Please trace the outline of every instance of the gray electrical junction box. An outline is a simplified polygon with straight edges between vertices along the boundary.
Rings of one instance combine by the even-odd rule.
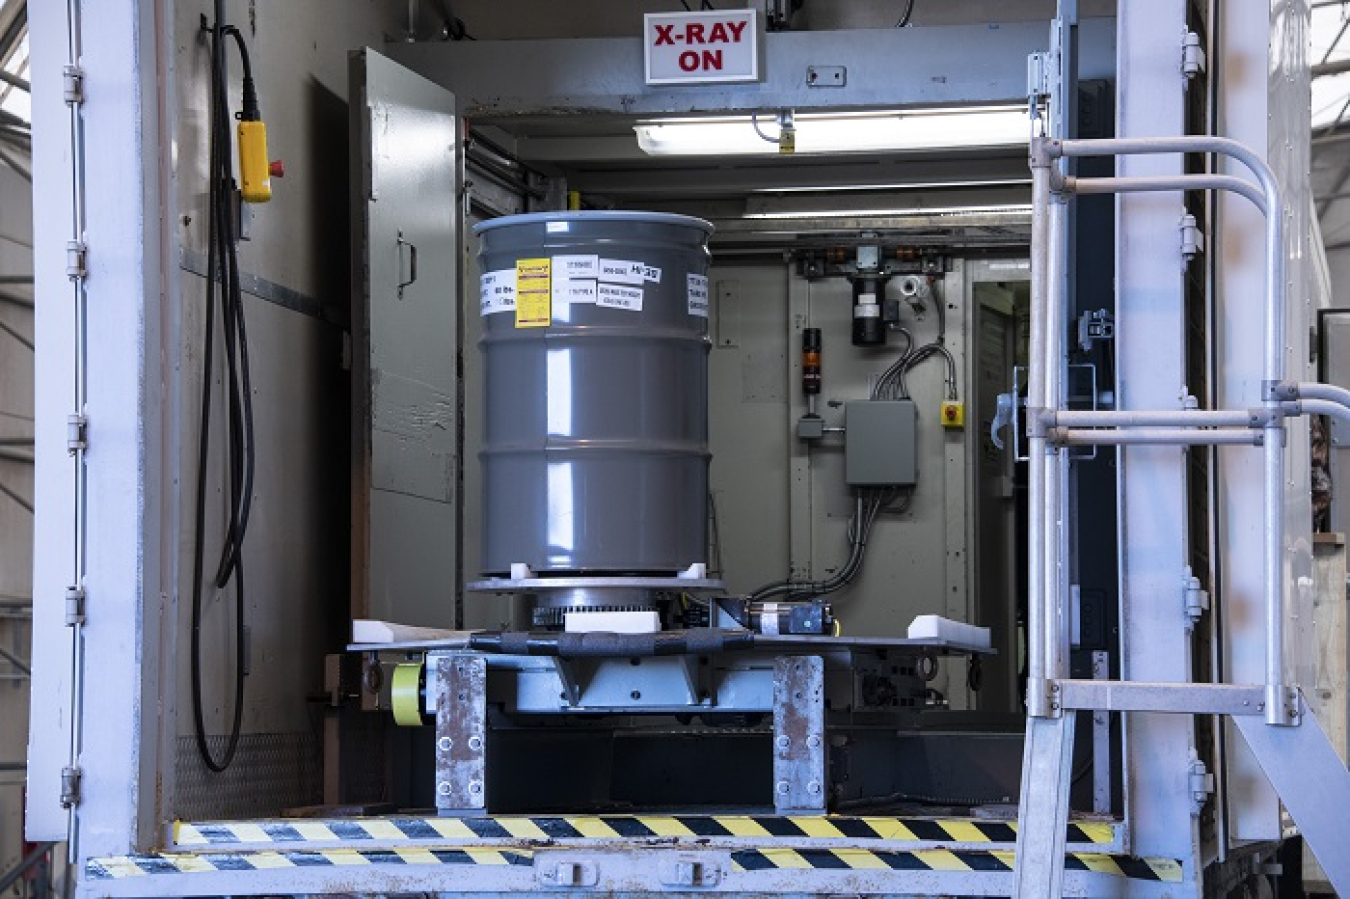
[[[911,400],[869,400],[845,403],[845,479],[850,486],[875,487],[910,486],[916,482],[916,445],[917,409]]]

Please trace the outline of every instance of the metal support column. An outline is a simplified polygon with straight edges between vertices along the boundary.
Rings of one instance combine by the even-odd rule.
[[[774,664],[773,752],[774,794],[775,811],[780,814],[823,814],[827,809],[826,741],[824,715],[824,661],[820,656],[778,657]]]
[[[432,672],[436,701],[436,804],[438,813],[445,815],[483,814],[487,806],[486,754],[488,734],[486,711],[486,686],[487,662],[483,657],[470,654],[449,654],[434,657]]]

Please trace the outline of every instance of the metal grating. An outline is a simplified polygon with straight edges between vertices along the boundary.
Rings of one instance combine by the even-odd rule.
[[[175,754],[176,794],[173,804],[173,816],[180,818],[230,818],[277,814],[283,809],[318,804],[322,801],[322,758],[320,741],[311,733],[274,733],[242,735],[234,762],[226,771],[218,774],[210,771],[202,763],[192,736],[178,737]],[[227,739],[223,736],[208,737],[208,744],[217,758],[223,755]]]

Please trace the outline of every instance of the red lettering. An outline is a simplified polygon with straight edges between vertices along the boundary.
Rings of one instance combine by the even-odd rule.
[[[674,25],[664,25],[656,24],[657,33],[656,46],[660,46],[666,44],[674,44],[672,33]]]
[[[743,32],[747,23],[744,21],[732,21],[727,23],[727,27],[730,29],[733,41],[738,43],[741,41]]]
[[[685,51],[679,56],[678,63],[682,71],[689,72],[696,71],[699,67],[700,60],[698,52],[692,51]]]
[[[722,50],[719,49],[714,51],[707,50],[703,51],[702,58],[702,66],[705,71],[721,71],[723,64],[723,59]]]
[[[688,44],[701,43],[705,43],[704,34],[704,25],[696,22],[692,22],[686,25],[685,32],[685,42]]]
[[[713,25],[708,43],[727,43],[729,40],[726,28],[723,23],[719,22]]]

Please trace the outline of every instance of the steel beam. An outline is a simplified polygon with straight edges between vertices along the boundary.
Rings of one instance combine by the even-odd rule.
[[[1117,712],[1150,712],[1188,714],[1219,714],[1237,716],[1262,716],[1265,710],[1265,685],[1196,684],[1129,682],[1102,680],[1064,679],[1054,685],[1065,709],[1102,710]]]
[[[1019,103],[1026,101],[1026,57],[1045,48],[1044,23],[1030,22],[913,29],[883,29],[773,33],[765,36],[763,81],[744,84],[710,85],[693,92],[681,87],[649,87],[644,83],[641,39],[626,38],[389,44],[389,56],[456,93],[470,118],[502,121],[531,115],[553,120],[585,113],[625,117],[789,109],[800,110]],[[1083,78],[1101,78],[1113,75],[1114,36],[1112,19],[1085,20],[1081,28]],[[826,88],[808,86],[807,68],[824,64],[847,66],[846,86]]]

